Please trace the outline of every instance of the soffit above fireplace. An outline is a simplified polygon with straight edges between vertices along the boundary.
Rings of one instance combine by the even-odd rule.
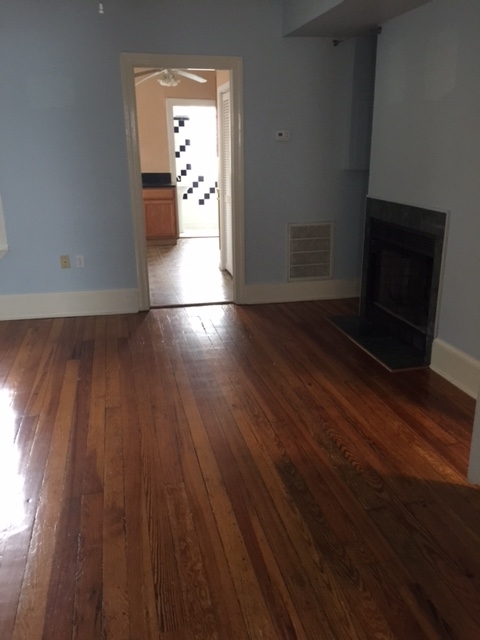
[[[431,0],[300,0],[284,0],[284,35],[295,36],[310,36],[340,38],[351,37],[368,33],[386,21],[431,2]]]

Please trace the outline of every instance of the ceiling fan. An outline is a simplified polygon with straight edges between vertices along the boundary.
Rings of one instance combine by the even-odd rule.
[[[187,78],[200,83],[204,83],[208,81],[204,78],[187,70],[181,69],[173,69],[167,68],[159,69],[152,68],[140,71],[139,71],[134,74],[135,78],[141,78],[135,81],[135,85],[137,86],[153,77],[157,77],[158,82],[163,86],[172,87],[178,85],[181,80],[180,76]]]

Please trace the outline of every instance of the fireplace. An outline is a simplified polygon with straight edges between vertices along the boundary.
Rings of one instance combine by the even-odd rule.
[[[429,366],[434,334],[446,220],[446,213],[372,198],[367,198],[362,284],[359,315],[354,317],[334,318],[334,323],[391,370]]]

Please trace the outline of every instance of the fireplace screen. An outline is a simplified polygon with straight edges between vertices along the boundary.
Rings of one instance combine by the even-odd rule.
[[[433,262],[432,257],[400,250],[395,247],[385,244],[377,254],[377,260],[378,266],[374,269],[375,279],[373,290],[373,302],[384,310],[409,323],[420,330],[426,330],[428,320]]]

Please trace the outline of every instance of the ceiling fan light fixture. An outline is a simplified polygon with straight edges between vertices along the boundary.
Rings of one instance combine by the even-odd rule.
[[[180,82],[180,78],[170,70],[166,69],[162,71],[157,79],[160,85],[168,87],[173,87],[177,86]]]

